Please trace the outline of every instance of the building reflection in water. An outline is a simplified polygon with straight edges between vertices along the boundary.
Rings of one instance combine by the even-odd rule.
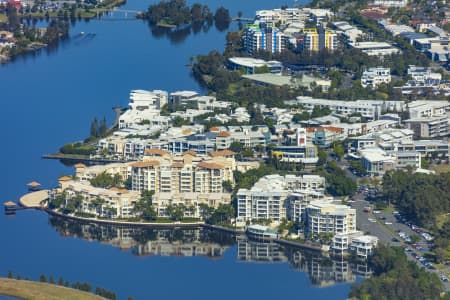
[[[244,237],[237,237],[238,251],[238,260],[245,262],[289,262],[293,268],[308,274],[312,285],[321,286],[328,286],[343,282],[355,282],[356,276],[369,277],[372,272],[366,262],[351,262],[347,260],[339,258],[331,258],[320,253],[316,252],[285,247],[273,242],[266,242],[250,240]]]
[[[49,220],[50,224],[63,236],[75,237],[107,244],[126,250],[137,256],[203,256],[211,258],[221,258],[227,248],[237,244],[237,260],[241,262],[270,263],[288,263],[295,269],[307,273],[310,279],[311,284],[317,286],[328,286],[338,283],[355,281],[356,276],[369,277],[372,272],[366,263],[358,263],[338,258],[331,258],[320,253],[316,252],[282,246],[273,242],[254,241],[243,236],[235,236],[228,233],[201,228],[148,228],[105,225],[75,221],[52,216]]]

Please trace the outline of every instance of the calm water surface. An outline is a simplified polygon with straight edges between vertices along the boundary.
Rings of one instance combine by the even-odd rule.
[[[188,71],[189,57],[215,49],[221,51],[224,45],[226,32],[220,32],[213,26],[209,31],[169,38],[165,36],[154,37],[147,25],[140,21],[94,21],[80,22],[71,28],[71,39],[52,52],[44,51],[34,56],[29,56],[0,67],[0,94],[3,128],[0,132],[1,202],[15,200],[26,191],[25,184],[33,180],[41,182],[45,188],[54,186],[59,175],[72,173],[73,169],[55,161],[40,159],[41,154],[52,152],[64,143],[83,139],[89,131],[92,118],[106,116],[109,121],[113,119],[112,106],[127,104],[129,89],[164,89],[170,91],[189,89],[200,90]],[[308,274],[283,258],[280,263],[244,263],[239,259],[239,245],[236,241],[224,248],[218,257],[175,255],[162,256],[158,253],[136,254],[139,248],[134,244],[129,247],[114,247],[101,236],[88,237],[77,234],[62,234],[45,214],[35,211],[21,211],[14,218],[0,214],[1,243],[0,248],[0,275],[5,276],[8,270],[36,279],[43,273],[73,281],[84,281],[116,291],[122,300],[131,294],[136,299],[162,298],[167,299],[230,299],[271,299],[282,296],[293,299],[345,299],[350,287],[349,282],[320,288],[312,284]],[[221,5],[228,7],[234,16],[239,11],[252,18],[255,10],[293,4],[292,1],[269,0],[257,1],[226,1],[210,0],[206,2],[213,10]],[[144,10],[150,2],[129,1],[124,8]],[[96,36],[78,36],[82,31]]]

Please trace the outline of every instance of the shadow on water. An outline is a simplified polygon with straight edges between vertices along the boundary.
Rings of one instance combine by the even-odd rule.
[[[149,24],[150,31],[153,37],[157,39],[166,38],[173,44],[181,44],[191,34],[207,33],[211,28],[213,24],[218,31],[222,32],[228,29],[230,25],[230,22],[208,22],[195,22],[174,28],[155,25]]]
[[[237,261],[245,263],[288,263],[291,268],[308,274],[311,286],[328,286],[338,283],[351,282],[355,281],[357,276],[368,277],[373,273],[366,263],[351,262],[343,259],[331,258],[320,253],[282,246],[273,242],[264,242],[251,240],[244,236],[237,236],[225,232],[198,227],[190,228],[150,228],[106,225],[75,221],[51,216],[48,223],[61,235],[65,237],[74,237],[92,241],[96,241],[126,250],[136,256],[177,256],[182,257],[203,256],[209,258],[223,258],[225,251],[231,247],[237,247]]]

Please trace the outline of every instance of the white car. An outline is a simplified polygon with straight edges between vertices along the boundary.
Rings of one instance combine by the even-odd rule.
[[[368,218],[368,221],[374,223],[376,222],[376,220],[372,218]]]
[[[392,225],[392,222],[385,222],[386,225]]]
[[[375,214],[379,214],[382,212],[378,210],[374,210],[373,213]]]

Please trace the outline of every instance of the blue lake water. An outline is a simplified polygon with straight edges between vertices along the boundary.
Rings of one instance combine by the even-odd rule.
[[[170,39],[166,37],[154,37],[146,24],[141,21],[106,21],[92,20],[88,22],[77,22],[71,29],[71,38],[54,51],[42,50],[38,55],[30,55],[0,67],[0,96],[4,128],[0,131],[1,201],[15,200],[26,191],[26,183],[35,180],[47,187],[53,187],[60,175],[72,173],[73,169],[57,161],[40,159],[41,154],[53,152],[65,143],[86,138],[92,118],[106,116],[110,122],[113,117],[112,106],[126,106],[130,89],[162,89],[170,91],[186,89],[200,90],[188,71],[189,57],[215,49],[221,51],[225,42],[225,31],[220,32],[213,26],[209,31],[188,35],[182,39]],[[1,242],[0,247],[0,275],[5,276],[8,270],[37,280],[41,273],[74,281],[85,281],[117,292],[121,300],[131,295],[136,299],[162,298],[169,299],[228,299],[232,297],[239,299],[272,299],[276,297],[323,299],[346,299],[351,283],[333,285],[329,282],[324,288],[312,285],[308,273],[294,268],[286,261],[275,263],[257,263],[238,260],[238,243],[228,246],[219,258],[213,259],[202,256],[184,256],[134,255],[132,249],[124,250],[93,238],[89,239],[77,237],[70,234],[63,235],[50,225],[48,216],[38,211],[20,211],[15,217],[0,215]],[[230,9],[232,16],[241,10],[246,17],[253,17],[255,10],[291,5],[293,1],[266,0],[258,1],[229,1],[207,0],[207,4],[214,10],[221,5]],[[144,10],[150,2],[130,1],[123,7],[130,9]],[[95,33],[94,37],[79,36],[80,32]]]

